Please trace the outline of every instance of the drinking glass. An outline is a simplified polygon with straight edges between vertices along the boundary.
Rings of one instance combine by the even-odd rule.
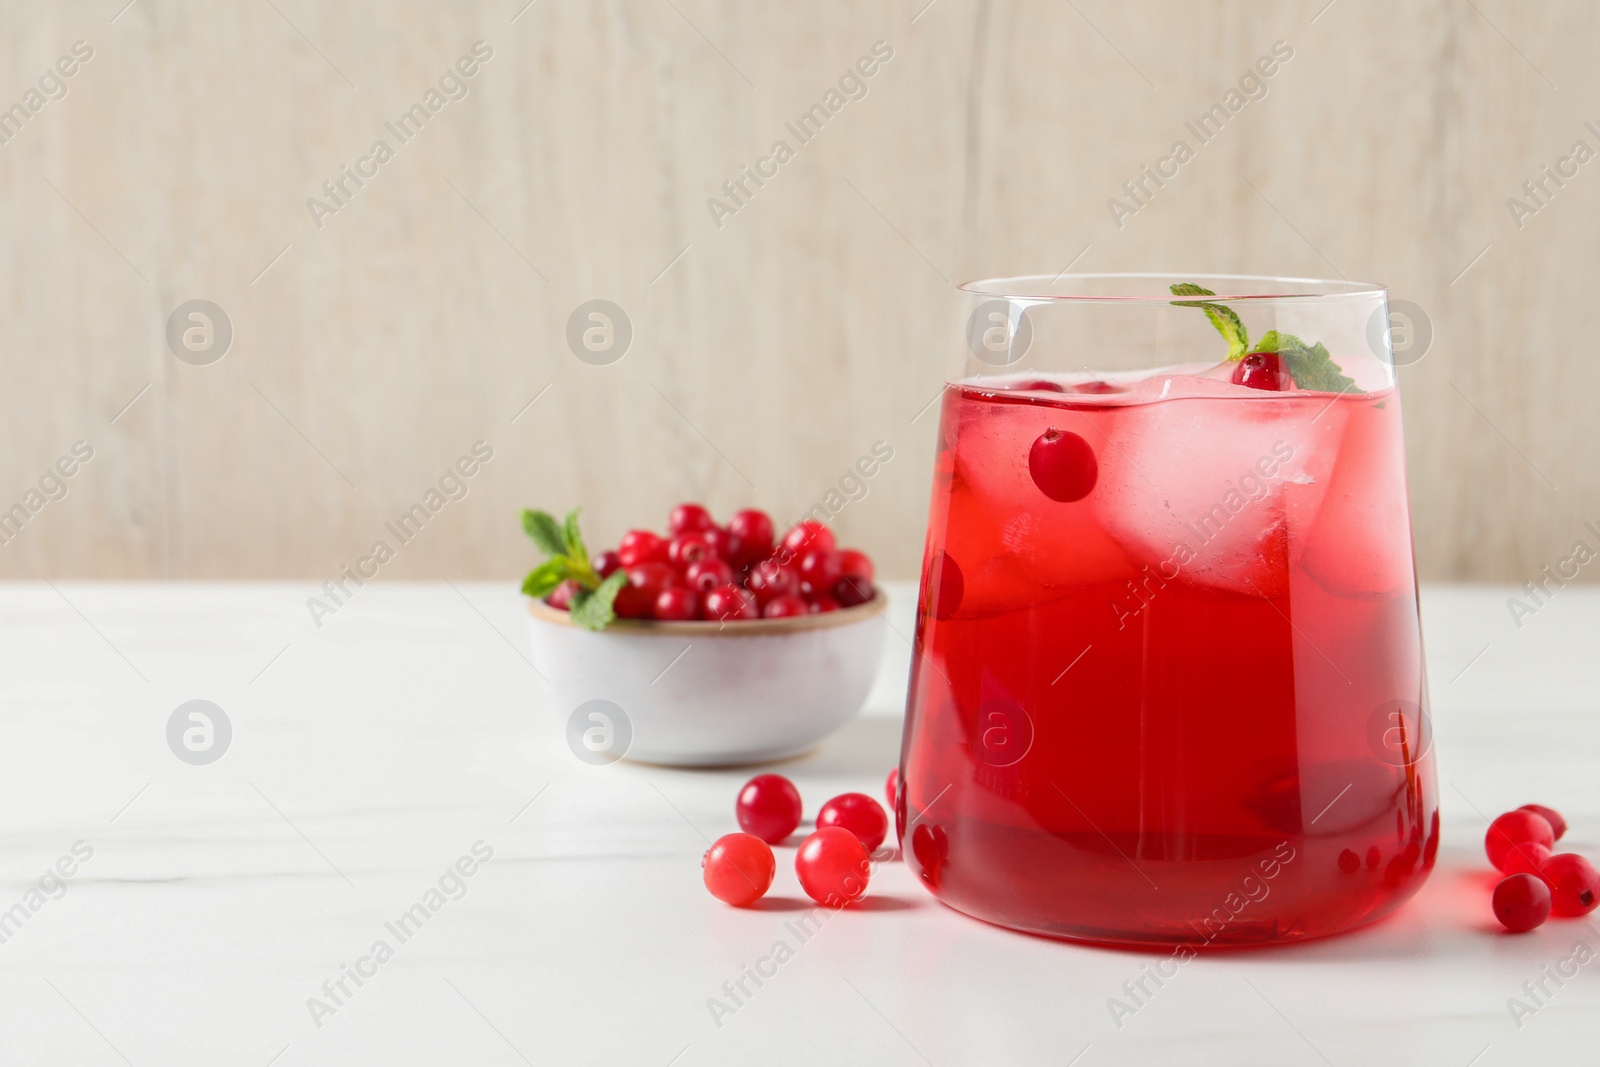
[[[945,385],[896,802],[897,833],[908,864],[942,903],[988,922],[1044,935],[1113,943],[1231,945],[1299,940],[1349,930],[1389,914],[1417,891],[1435,863],[1439,824],[1396,380],[1385,289],[1361,283],[1231,276],[1086,275],[989,280],[960,286],[954,334],[963,371]]]

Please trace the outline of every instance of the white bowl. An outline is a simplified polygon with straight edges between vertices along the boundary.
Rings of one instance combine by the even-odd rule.
[[[881,590],[869,603],[817,615],[725,623],[618,620],[599,633],[574,626],[567,613],[530,599],[530,645],[547,709],[567,720],[567,742],[579,758],[598,765],[622,758],[678,766],[714,766],[767,761],[806,752],[851,718],[861,707],[877,672],[885,625]]]

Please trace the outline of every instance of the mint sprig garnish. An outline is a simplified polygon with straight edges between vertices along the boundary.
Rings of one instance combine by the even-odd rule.
[[[574,623],[588,630],[599,631],[615,620],[614,600],[627,580],[626,572],[619,570],[603,580],[594,569],[578,527],[579,509],[572,510],[561,523],[544,511],[524,509],[522,513],[523,528],[535,545],[548,557],[527,575],[521,587],[523,594],[537,599],[547,596],[563,581],[571,579],[580,586],[569,604],[569,614]]]
[[[1229,346],[1228,361],[1238,361],[1251,353],[1277,353],[1299,389],[1343,393],[1360,393],[1353,380],[1346,376],[1321,342],[1309,346],[1295,335],[1275,330],[1268,331],[1255,346],[1250,345],[1246,327],[1233,308],[1213,302],[1180,300],[1171,302],[1177,306],[1201,308]],[[1193,283],[1176,283],[1169,287],[1174,296],[1215,296],[1214,292]]]

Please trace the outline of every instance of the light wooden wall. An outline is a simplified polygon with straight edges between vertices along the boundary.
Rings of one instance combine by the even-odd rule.
[[[1567,2],[1314,0],[1304,2],[900,0],[876,4],[649,0],[444,3],[122,0],[45,4],[0,3],[0,105],[17,101],[79,39],[94,55],[0,152],[0,509],[11,506],[80,439],[94,456],[0,553],[4,577],[327,577],[354,560],[480,439],[494,456],[384,574],[516,578],[531,559],[515,519],[520,505],[584,506],[592,541],[605,540],[689,497],[724,511],[752,502],[789,516],[819,500],[879,439],[895,454],[837,525],[894,576],[913,575],[921,551],[935,417],[913,418],[939,387],[951,280],[1044,270],[1205,270],[1373,278],[1427,310],[1436,336],[1426,358],[1403,372],[1417,547],[1425,577],[1526,579],[1566,552],[1600,510],[1595,407],[1600,161],[1586,165],[1518,228],[1505,201],[1600,123],[1600,5]],[[1139,214],[1115,226],[1105,202],[1281,39],[1295,52],[1253,101]],[[706,201],[881,40],[894,51],[855,99],[720,228]],[[569,313],[595,297],[623,305],[635,331],[627,356],[609,367],[582,364],[563,341]],[[235,329],[229,354],[209,367],[180,363],[164,341],[168,314],[196,297],[221,305]],[[480,39],[494,55],[410,144],[398,145],[384,129]],[[396,155],[319,229],[305,201],[382,137]]]

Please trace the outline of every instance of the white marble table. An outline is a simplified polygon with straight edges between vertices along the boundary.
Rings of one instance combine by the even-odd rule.
[[[1446,841],[1432,881],[1401,914],[1365,932],[1304,946],[1209,956],[1190,963],[1118,1029],[1106,1004],[1152,957],[1012,935],[937,906],[898,862],[880,866],[866,907],[839,914],[803,945],[786,926],[803,908],[787,850],[767,909],[740,911],[715,904],[699,883],[704,839],[734,829],[732,795],[748,772],[684,772],[632,765],[587,766],[566,750],[560,720],[535,712],[520,600],[508,584],[371,585],[317,631],[304,606],[310,585],[127,585],[60,583],[0,587],[0,1064],[47,1064],[647,1064],[1338,1064],[1488,1065],[1593,1061],[1600,1007],[1600,962],[1590,962],[1517,1027],[1506,1002],[1596,931],[1567,920],[1518,938],[1494,932],[1479,845],[1487,813],[1537,799],[1566,811],[1575,847],[1600,855],[1600,591],[1568,587],[1517,631],[1504,604],[1510,589],[1431,587],[1425,601]],[[812,804],[847,788],[875,793],[896,756],[907,645],[894,638],[867,712],[813,755],[785,765]],[[222,706],[234,730],[226,755],[207,766],[180,762],[165,739],[173,709],[196,698]],[[782,939],[796,952],[719,1027],[706,1003]],[[441,884],[453,894],[400,936],[389,926]],[[394,950],[381,964],[367,955],[380,939]],[[901,588],[896,625],[910,632]]]

